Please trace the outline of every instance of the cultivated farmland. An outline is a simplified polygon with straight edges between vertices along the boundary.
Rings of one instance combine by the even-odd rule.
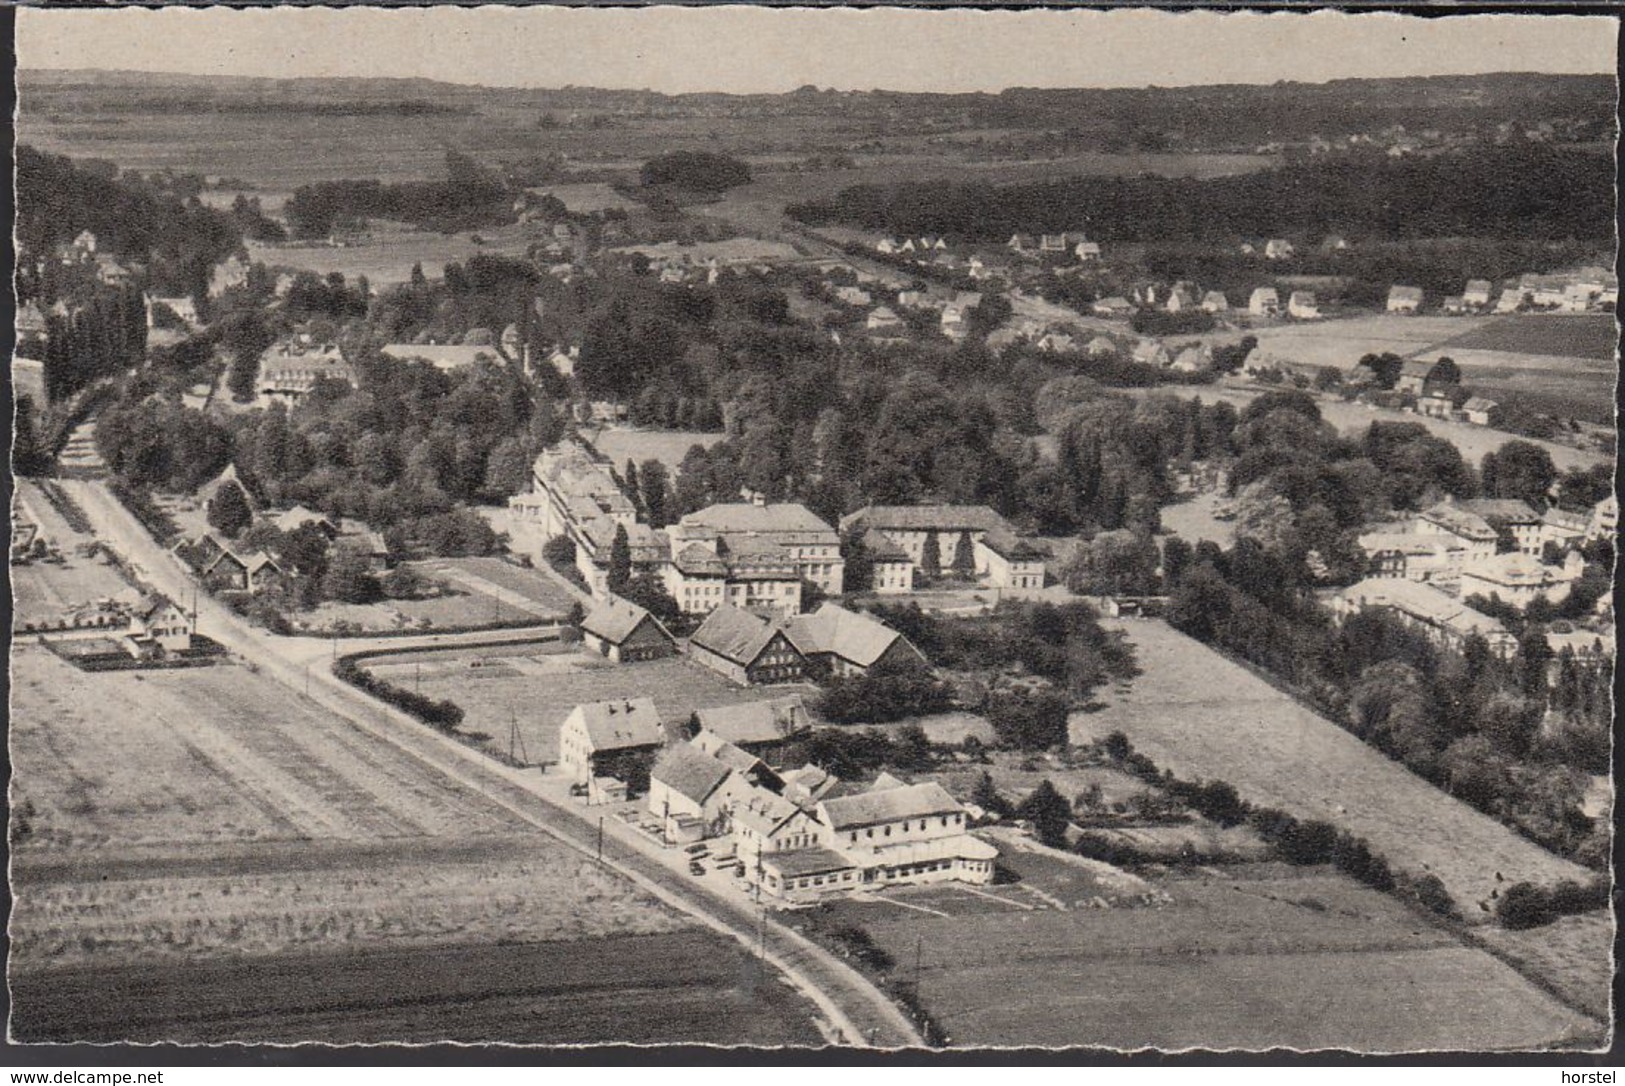
[[[1326,820],[1366,839],[1402,871],[1437,874],[1470,920],[1487,919],[1499,878],[1550,884],[1564,878],[1584,881],[1587,871],[1550,853],[1448,795],[1278,691],[1247,670],[1156,619],[1120,623],[1136,650],[1143,673],[1128,692],[1103,694],[1104,710],[1072,716],[1072,741],[1087,743],[1118,729],[1159,766],[1187,779],[1219,779],[1233,784],[1244,798],[1306,818]]]
[[[13,1031],[20,1041],[174,1041],[184,1043],[321,1041],[331,1043],[459,1041],[541,1044],[674,1043],[808,1045],[821,1043],[809,1005],[770,973],[765,975],[738,945],[707,931],[690,931],[543,943],[446,947],[386,947],[362,953],[309,953],[256,961],[234,960],[177,964],[169,962],[13,976]]]
[[[1600,1037],[1603,1026],[1563,1006],[1488,954],[1463,947],[1392,900],[1327,871],[1258,864],[1157,881],[1164,903],[1147,907],[987,909],[979,899],[956,911],[949,900],[955,889],[933,889],[928,906],[936,917],[913,907],[915,891],[889,892],[882,904],[829,905],[808,920],[824,928],[859,924],[897,964],[894,977],[912,982],[918,962],[919,998],[957,1046],[989,1044],[1131,1048],[1342,1048],[1366,1052],[1529,1047]]]

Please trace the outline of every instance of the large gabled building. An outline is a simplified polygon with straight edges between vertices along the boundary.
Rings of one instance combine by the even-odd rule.
[[[691,658],[737,684],[751,685],[799,682],[806,678],[807,661],[780,621],[773,621],[725,603],[711,612],[689,639],[688,651]]]
[[[899,633],[867,613],[852,611],[827,601],[813,614],[795,616],[785,625],[789,639],[805,658],[821,672],[840,677],[862,674],[877,666],[915,664],[925,665],[925,658],[914,645]]]

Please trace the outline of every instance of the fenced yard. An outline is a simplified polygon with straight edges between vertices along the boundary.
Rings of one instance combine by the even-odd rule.
[[[620,698],[653,697],[663,723],[685,722],[694,709],[780,697],[795,691],[810,693],[812,687],[737,687],[682,657],[628,664],[613,664],[582,649],[554,645],[520,650],[501,648],[371,658],[362,665],[380,678],[432,698],[453,700],[466,710],[462,731],[487,735],[492,745],[527,765],[557,760],[559,727],[574,705]]]

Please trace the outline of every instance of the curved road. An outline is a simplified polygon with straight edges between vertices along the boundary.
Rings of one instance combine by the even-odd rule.
[[[201,590],[196,596],[198,630],[355,727],[406,752],[437,773],[479,791],[579,851],[597,854],[598,821],[559,803],[539,788],[535,773],[506,767],[370,698],[334,677],[327,666],[312,666],[333,652],[331,639],[280,638],[249,625]],[[603,860],[650,893],[759,952],[822,1010],[842,1043],[892,1048],[924,1045],[909,1019],[861,974],[809,940],[760,912],[672,871],[655,858],[606,834],[603,838]],[[65,478],[60,484],[96,526],[98,537],[118,551],[143,581],[186,605],[193,599],[193,581],[180,565],[98,481]],[[480,643],[475,635],[427,635],[435,645]],[[485,641],[510,638],[525,631],[493,631]],[[387,647],[400,648],[419,638],[388,638]],[[351,653],[373,639],[352,639]]]

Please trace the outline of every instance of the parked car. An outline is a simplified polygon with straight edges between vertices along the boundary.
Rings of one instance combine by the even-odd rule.
[[[696,843],[686,848],[685,852],[691,856],[698,856],[708,852],[708,846],[703,843]]]
[[[690,874],[694,876],[703,876],[705,873],[705,868],[698,861],[691,861],[688,867]]]

